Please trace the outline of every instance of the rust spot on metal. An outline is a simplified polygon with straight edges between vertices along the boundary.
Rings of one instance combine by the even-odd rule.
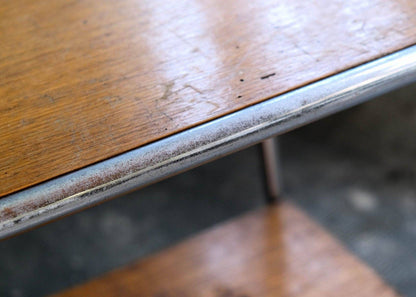
[[[1,217],[4,217],[8,219],[12,218],[16,216],[16,212],[12,209],[7,207],[5,208],[1,211]]]

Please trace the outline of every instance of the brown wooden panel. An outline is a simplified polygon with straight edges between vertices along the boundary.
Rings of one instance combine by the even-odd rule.
[[[367,297],[382,296],[399,296],[390,288],[370,269],[347,251],[327,233],[315,224],[299,210],[291,204],[284,203],[279,207],[272,207],[256,211],[215,228],[166,251],[160,253],[128,267],[120,269],[82,285],[54,295],[55,297],[84,296],[98,296],[102,297],[119,296],[152,296],[157,297],[190,296],[245,297],[253,296],[260,297],[271,296],[275,297],[284,296],[299,297],[346,296]]]
[[[416,2],[409,0],[376,0],[266,1],[181,0],[177,1],[133,0],[111,1],[5,0],[0,5],[0,197],[7,194],[107,158],[274,96],[345,69],[413,44],[416,39]]]

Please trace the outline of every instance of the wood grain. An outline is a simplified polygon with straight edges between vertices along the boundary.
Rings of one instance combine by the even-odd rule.
[[[87,283],[55,295],[55,297],[86,296],[108,297],[113,296],[148,296],[169,297],[178,296],[235,297],[249,297],[284,296],[299,297],[346,296],[367,297],[380,296],[389,297],[398,295],[384,283],[376,274],[348,252],[328,234],[314,223],[292,204],[283,203],[280,207],[272,207],[256,211],[215,228],[168,250],[127,267],[114,271]]]
[[[416,40],[416,2],[409,0],[375,0],[265,1],[181,0],[177,1],[145,0],[139,1],[131,0],[111,1],[5,0],[0,3],[0,196],[5,195],[135,148],[322,78],[413,44]]]

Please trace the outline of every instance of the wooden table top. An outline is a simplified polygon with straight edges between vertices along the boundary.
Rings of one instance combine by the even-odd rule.
[[[257,1],[249,0],[227,1],[181,0],[172,2],[151,0],[93,1],[67,1],[47,0],[40,2],[25,0],[8,0],[0,3],[0,161],[0,197],[119,154],[235,111],[336,73],[414,44],[416,40],[416,2],[409,0],[342,1],[338,0],[306,1]]]

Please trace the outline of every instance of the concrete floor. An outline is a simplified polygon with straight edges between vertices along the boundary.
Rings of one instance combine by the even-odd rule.
[[[416,296],[416,140],[413,136],[416,125],[416,85],[403,89],[287,134],[280,138],[285,198],[294,201],[343,242],[348,248],[376,270],[387,282],[405,296]],[[81,282],[173,244],[201,230],[260,206],[264,204],[264,194],[257,148],[251,148],[238,153],[67,218],[0,243],[0,296],[42,296]]]

